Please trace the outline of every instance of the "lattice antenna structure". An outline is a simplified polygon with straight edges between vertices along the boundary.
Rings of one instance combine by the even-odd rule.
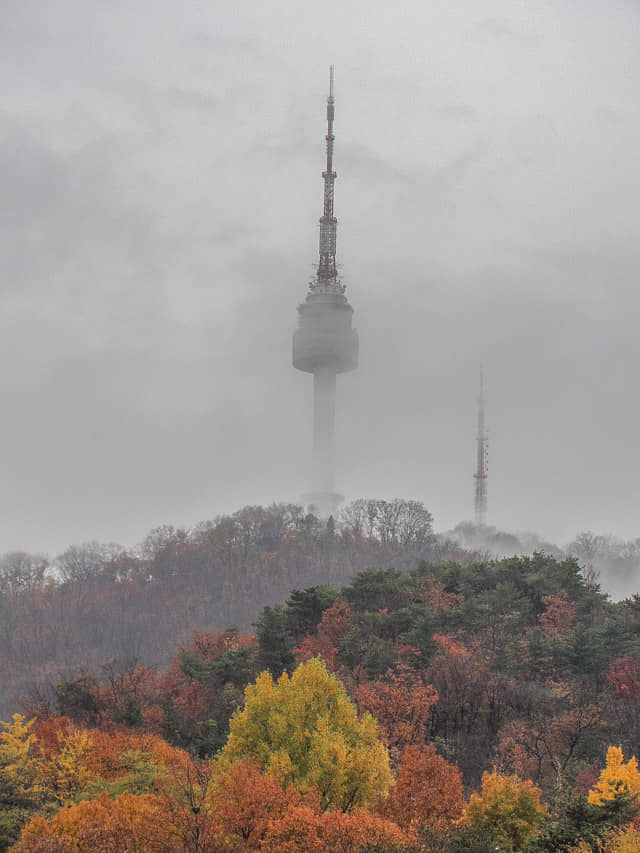
[[[477,444],[477,461],[476,471],[474,475],[475,483],[474,503],[475,519],[476,525],[482,526],[486,524],[487,508],[488,457],[488,437],[486,428],[485,415],[484,381],[482,367],[480,373],[480,391],[478,399],[478,413],[476,446]]]
[[[358,365],[359,344],[357,332],[352,327],[353,309],[344,295],[345,289],[338,276],[336,259],[337,220],[334,214],[334,185],[337,175],[333,168],[335,103],[334,94],[334,69],[331,65],[327,101],[326,166],[322,174],[324,183],[323,214],[320,218],[319,257],[316,275],[310,283],[305,302],[298,306],[298,327],[293,335],[292,362],[295,369],[314,374],[314,386],[311,492],[306,496],[306,502],[320,517],[327,518],[335,512],[342,498],[334,489],[335,443],[335,398],[337,374],[354,370]]]
[[[326,114],[327,124],[326,145],[326,167],[322,174],[324,185],[323,214],[319,221],[320,226],[319,235],[319,259],[316,280],[312,283],[312,287],[336,292],[343,293],[345,288],[339,283],[336,261],[337,233],[337,219],[334,214],[334,190],[337,174],[333,168],[333,154],[335,138],[333,126],[335,115],[334,82],[334,67],[330,66],[329,94],[327,100]]]

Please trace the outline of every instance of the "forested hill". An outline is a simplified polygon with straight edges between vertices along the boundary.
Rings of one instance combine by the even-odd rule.
[[[264,607],[284,601],[292,590],[327,584],[339,589],[361,571],[380,568],[413,569],[422,561],[433,566],[451,561],[463,566],[484,560],[486,565],[491,551],[514,553],[540,545],[531,541],[524,543],[487,528],[481,530],[463,524],[449,535],[434,535],[431,515],[420,502],[406,500],[358,500],[346,506],[335,523],[324,524],[295,505],[248,507],[187,530],[166,526],[154,529],[136,549],[124,549],[112,544],[87,543],[71,547],[53,560],[19,551],[0,557],[0,714],[7,715],[20,699],[81,671],[99,679],[102,667],[112,661],[137,661],[159,668],[168,665],[177,645],[187,645],[194,631],[220,631],[233,624],[248,632]],[[584,534],[576,540],[574,550],[588,567],[605,549],[605,539]]]
[[[93,542],[71,547],[54,559],[22,552],[11,552],[0,558],[0,714],[6,715],[28,688],[72,675],[80,669],[98,675],[101,665],[112,659],[136,659],[154,666],[167,665],[177,644],[187,642],[194,630],[221,630],[232,623],[247,631],[263,606],[283,601],[292,589],[325,583],[341,585],[363,568],[387,566],[412,566],[420,560],[469,559],[471,554],[455,543],[439,543],[433,535],[431,514],[416,501],[390,501],[357,501],[345,508],[339,525],[322,523],[295,505],[250,506],[187,530],[167,526],[155,528],[135,550]]]
[[[94,674],[75,672],[32,695],[25,707],[34,729],[15,717],[0,744],[0,766],[22,749],[33,784],[27,797],[24,778],[5,833],[13,839],[33,814],[56,815],[49,822],[35,816],[16,850],[62,850],[78,836],[115,837],[151,818],[145,832],[166,833],[151,850],[272,851],[308,849],[301,839],[314,837],[314,850],[347,852],[407,853],[577,850],[636,851],[640,833],[634,826],[640,777],[631,757],[640,744],[640,597],[613,603],[573,560],[539,554],[495,560],[437,560],[401,568],[361,568],[345,583],[299,586],[258,613],[254,631],[198,631],[179,645],[166,669],[129,655],[104,661]],[[159,544],[142,568],[114,563],[111,577],[75,578],[43,589],[12,591],[16,614],[50,608],[67,587],[75,590],[79,629],[90,635],[90,622],[120,608],[120,627],[154,600],[155,613],[146,612],[149,635],[165,631],[161,610],[179,590],[181,606],[203,618],[216,597],[209,588],[201,611],[197,586],[207,577],[192,557],[200,548],[189,538]],[[379,534],[302,526],[291,539],[312,542],[317,563],[299,566],[313,579],[346,570],[346,560],[380,561],[430,548],[429,541],[382,541]],[[286,586],[297,557],[308,552],[291,546],[260,562],[255,583]],[[343,780],[330,748],[344,758],[365,743],[356,789]],[[168,838],[179,824],[184,837],[212,832],[210,846],[181,846]],[[260,816],[261,798],[276,777],[284,785],[269,791],[272,813]],[[230,555],[251,554],[251,543],[238,536],[226,554]],[[63,647],[64,630],[50,639]],[[109,606],[92,609],[101,595]]]

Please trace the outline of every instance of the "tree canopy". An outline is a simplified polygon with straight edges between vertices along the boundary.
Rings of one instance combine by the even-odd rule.
[[[329,672],[321,660],[314,658],[296,667],[291,677],[284,672],[276,683],[267,671],[260,674],[256,682],[246,688],[244,709],[232,716],[228,741],[222,753],[223,761],[234,762],[250,757],[283,784],[293,783],[304,793],[316,787],[324,809],[336,808],[345,811],[373,804],[378,797],[386,793],[391,780],[387,751],[378,738],[376,722],[368,712],[358,718],[357,710],[340,681]]]

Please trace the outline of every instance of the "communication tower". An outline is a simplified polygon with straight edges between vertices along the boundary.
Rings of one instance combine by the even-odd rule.
[[[319,260],[316,274],[310,283],[305,302],[298,306],[298,327],[294,333],[292,345],[292,362],[295,369],[314,374],[311,491],[306,497],[313,510],[321,517],[327,518],[335,512],[342,498],[335,490],[334,476],[335,460],[335,403],[337,374],[354,370],[358,363],[359,344],[357,332],[352,327],[353,310],[345,295],[345,286],[338,275],[336,261],[337,220],[334,214],[334,184],[337,174],[333,169],[334,123],[334,69],[331,65],[327,104],[326,169],[322,173],[324,184],[324,202],[319,235]]]

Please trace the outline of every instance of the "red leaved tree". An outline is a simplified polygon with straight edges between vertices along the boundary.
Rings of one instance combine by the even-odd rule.
[[[351,623],[351,611],[348,604],[340,599],[336,599],[333,605],[322,613],[322,618],[314,634],[308,634],[294,651],[297,663],[303,663],[314,657],[321,657],[325,662],[329,671],[336,672],[338,665],[338,658],[340,642],[347,632]]]
[[[388,747],[401,751],[411,744],[420,744],[424,742],[432,708],[438,700],[438,695],[431,685],[425,684],[420,674],[405,664],[398,664],[394,670],[388,670],[383,678],[375,682],[360,684],[355,690],[354,696],[360,712],[369,711],[378,722],[380,735]]]

